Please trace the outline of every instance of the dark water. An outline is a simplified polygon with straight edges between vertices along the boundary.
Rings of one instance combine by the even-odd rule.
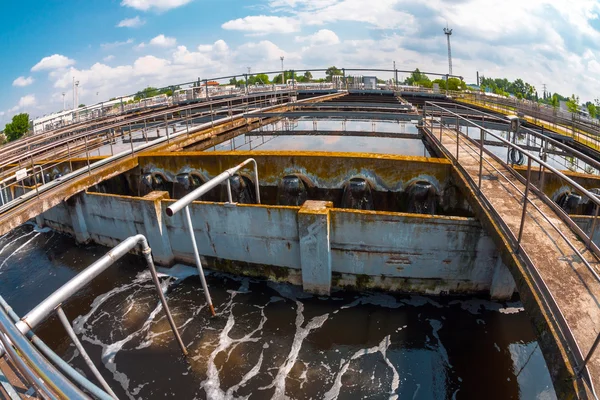
[[[269,399],[447,399],[456,398],[517,399],[551,399],[555,396],[546,366],[527,317],[519,303],[498,303],[476,298],[457,299],[366,293],[337,292],[330,299],[304,295],[297,287],[211,273],[207,278],[219,317],[210,318],[194,267],[177,267],[162,274],[163,287],[190,355],[184,360],[176,346],[144,265],[136,256],[126,256],[66,304],[66,312],[93,360],[121,398],[227,399],[232,398]],[[70,237],[26,225],[0,238],[0,292],[21,316],[67,280],[109,250],[99,246],[77,246]],[[55,319],[51,318],[36,330],[46,342],[83,371],[87,370]]]

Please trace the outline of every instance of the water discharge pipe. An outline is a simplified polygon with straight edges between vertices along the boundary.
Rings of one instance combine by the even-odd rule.
[[[255,187],[257,202],[259,205],[261,203],[260,196],[258,170],[256,161],[251,157],[235,167],[229,169],[215,177],[174,203],[166,209],[166,213],[170,217],[185,208],[185,218],[191,240],[197,267],[207,303],[213,316],[217,316],[216,315],[205,277],[196,241],[191,217],[189,207],[191,203],[222,183],[227,181],[227,186],[229,203],[232,204],[232,197],[229,179],[241,169],[249,163],[254,163],[255,183]]]

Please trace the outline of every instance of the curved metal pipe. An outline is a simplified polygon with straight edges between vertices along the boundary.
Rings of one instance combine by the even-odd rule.
[[[88,397],[72,383],[68,380],[48,362],[16,327],[4,310],[0,306],[0,340],[11,359],[29,382],[35,385],[37,391],[46,398],[55,399],[56,397],[54,393],[62,398],[69,399],[87,399]]]
[[[72,367],[60,357],[51,349],[36,335],[31,331],[26,334],[26,335],[30,341],[34,344],[41,353],[53,363],[66,375],[84,389],[100,400],[113,400],[113,398],[85,377]],[[9,316],[14,323],[17,323],[20,319],[9,304],[0,295],[0,305]]]
[[[144,235],[136,235],[126,239],[93,264],[73,278],[39,304],[32,310],[23,317],[15,325],[24,335],[34,328],[59,306],[75,293],[77,292],[110,266],[116,261],[138,245],[142,244],[142,251],[146,259],[149,268],[161,302],[164,308],[173,332],[184,355],[187,355],[187,351],[181,339],[171,315],[170,310],[162,292],[160,285],[156,276],[156,270],[151,255],[151,250]]]

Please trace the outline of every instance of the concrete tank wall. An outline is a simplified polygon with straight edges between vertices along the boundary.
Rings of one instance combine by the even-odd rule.
[[[427,294],[464,294],[488,292],[495,298],[510,298],[514,292],[514,283],[507,268],[503,265],[495,246],[476,220],[467,218],[335,209],[330,202],[308,201],[301,207],[292,207],[194,202],[189,207],[200,254],[209,267],[254,276],[263,276],[302,284],[307,291],[328,295],[332,286],[351,286],[359,289],[372,288]],[[81,242],[93,242],[112,247],[127,237],[138,233],[147,236],[157,264],[170,265],[176,262],[194,263],[193,250],[182,212],[171,218],[166,216],[165,210],[175,200],[169,200],[167,192],[153,192],[143,198],[91,193],[80,194],[46,212],[38,221],[56,230],[72,234]]]

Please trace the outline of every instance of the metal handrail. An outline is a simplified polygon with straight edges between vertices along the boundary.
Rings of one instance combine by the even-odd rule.
[[[60,357],[51,349],[36,335],[31,331],[26,334],[27,337],[33,344],[44,356],[61,370],[68,377],[82,388],[100,400],[113,400],[113,397],[98,387],[72,367]],[[20,319],[9,304],[0,295],[0,306],[8,315],[14,323],[17,323]],[[2,354],[0,350],[0,358]]]
[[[222,183],[226,181],[227,185],[229,204],[233,204],[230,182],[230,178],[245,166],[250,163],[254,163],[255,183],[255,190],[258,204],[260,204],[260,194],[258,170],[256,161],[251,157],[236,166],[225,171],[202,185],[181,199],[170,205],[166,210],[166,214],[171,217],[183,209],[185,209],[185,218],[193,248],[196,264],[205,295],[207,303],[213,316],[216,315],[212,301],[205,278],[201,261],[197,245],[193,226],[189,209],[191,203]]]
[[[0,318],[0,339],[4,339],[1,334],[11,333],[7,340],[2,340],[2,345],[11,358],[36,389],[45,395],[44,386],[39,387],[37,383],[39,379],[54,388],[58,385],[59,390],[65,385],[64,380],[70,384],[67,389],[71,387],[78,389],[61,375],[57,377],[48,368],[49,362],[40,355],[35,360],[22,351],[24,341],[32,348],[32,344],[26,340],[26,334],[42,352],[47,353],[45,346],[40,346],[40,341],[33,340],[34,336],[32,330],[53,312],[57,312],[61,322],[92,372],[104,388],[106,393],[101,392],[97,387],[75,372],[70,367],[66,369],[64,361],[56,364],[75,381],[93,393],[100,393],[101,398],[117,398],[87,354],[85,350],[77,338],[61,306],[63,302],[73,295],[130,251],[140,245],[147,264],[160,301],[165,311],[170,327],[183,354],[187,356],[187,350],[178,331],[167,302],[164,296],[151,254],[151,250],[144,235],[137,235],[128,238],[112,249],[105,255],[70,280],[17,321],[8,324]],[[8,320],[11,309],[0,296],[0,310]],[[37,373],[32,375],[26,368],[28,364],[24,362],[33,363],[34,369]],[[85,398],[70,392],[64,398]],[[17,352],[12,351],[11,343],[17,343]],[[26,360],[20,358],[19,353],[25,354]],[[11,318],[16,321],[17,317],[15,313]],[[19,336],[18,343],[14,339],[15,335]],[[49,357],[54,361],[54,357]]]
[[[518,191],[524,195],[521,222],[517,239],[515,252],[524,251],[521,246],[521,241],[527,209],[527,204],[532,204],[559,233],[568,244],[583,261],[586,266],[592,273],[597,280],[600,281],[598,274],[571,242],[528,197],[529,191],[534,188],[530,183],[531,177],[531,161],[534,160],[574,186],[585,194],[597,205],[600,203],[596,196],[584,189],[562,173],[520,147],[491,132],[478,124],[465,118],[454,112],[447,110],[436,104],[431,102],[425,103],[439,110],[440,135],[444,125],[442,116],[446,113],[455,116],[457,121],[461,119],[480,129],[482,137],[479,144],[480,150],[480,160],[479,183],[478,187],[481,194],[481,182],[484,146],[483,135],[484,131],[488,134],[498,139],[509,146],[521,152],[528,157],[528,166],[525,193]],[[585,372],[587,380],[590,382],[591,389],[596,397],[587,365],[592,356],[600,343],[600,336],[599,334],[585,358],[584,358],[578,345],[570,332],[571,338],[569,341],[574,346],[582,361],[577,367],[576,373],[580,376]],[[542,278],[538,276],[540,283],[545,286],[545,291],[550,294],[551,302],[547,300],[548,304],[554,304],[550,309],[556,310],[567,330],[571,332],[570,328]],[[598,216],[598,210],[600,207],[596,207],[596,214],[592,231],[588,237],[582,232],[587,239],[587,245],[596,253],[597,247],[593,244],[592,239],[596,220]],[[456,157],[458,162],[459,136],[466,136],[467,142],[472,140],[465,134],[458,129],[458,122],[456,127],[457,143],[457,152]],[[499,159],[488,150],[484,149],[486,153],[495,159]],[[538,191],[542,199],[549,200],[543,193]],[[510,184],[514,186],[503,174],[501,174]],[[521,177],[513,169],[512,171],[515,175]],[[433,129],[433,114],[432,112],[432,131]],[[426,109],[423,114],[427,114]],[[496,168],[492,166],[495,170],[499,172]],[[490,165],[489,161],[485,160]]]
[[[15,365],[27,380],[43,398],[53,399],[57,399],[57,396],[68,399],[85,399],[88,397],[71,382],[68,380],[47,361],[16,327],[4,310],[0,306],[0,340],[6,352]]]
[[[179,132],[172,134],[168,137],[162,137],[153,141],[138,146],[134,149],[127,150],[104,159],[87,165],[88,166],[72,172],[63,176],[59,181],[52,181],[43,186],[36,187],[36,192],[29,192],[19,197],[20,202],[14,200],[4,206],[0,206],[0,215],[4,212],[11,208],[16,207],[20,204],[64,182],[86,173],[91,174],[91,170],[98,168],[112,162],[133,154],[147,149],[170,140],[174,138],[213,126],[215,121],[211,121],[195,127],[193,131],[190,129],[183,129]],[[260,110],[253,110],[244,115],[238,114],[229,118],[233,120],[244,118],[251,118],[253,114],[259,111],[269,110],[275,108],[281,107],[281,104],[271,105]],[[226,101],[232,101],[230,99]]]
[[[567,130],[571,130],[573,135],[577,134],[585,137],[597,145],[600,145],[600,139],[596,133],[599,131],[590,131],[591,128],[598,128],[598,124],[593,122],[587,123],[583,121],[573,113],[569,112],[571,118],[555,114],[552,110],[552,115],[544,114],[541,110],[549,111],[554,109],[544,105],[541,109],[536,110],[532,107],[522,102],[511,102],[507,99],[494,97],[484,93],[463,93],[459,94],[466,99],[470,97],[472,101],[478,102],[489,103],[498,108],[502,108],[507,111],[506,107],[513,107],[521,112],[526,113],[535,120],[543,120],[555,126],[560,126]],[[577,123],[576,119],[580,120]],[[558,112],[562,112],[560,109]]]
[[[600,171],[600,162],[585,154],[573,148],[568,146],[557,140],[543,134],[543,127],[541,133],[533,129],[521,126],[520,129],[542,140],[546,141],[554,146],[559,148],[572,154],[586,163],[593,166]],[[440,106],[443,105],[450,105],[457,109],[462,109],[476,112],[478,116],[483,116],[500,121],[507,122],[503,117],[478,110],[462,104],[439,102],[436,101],[435,104]]]

